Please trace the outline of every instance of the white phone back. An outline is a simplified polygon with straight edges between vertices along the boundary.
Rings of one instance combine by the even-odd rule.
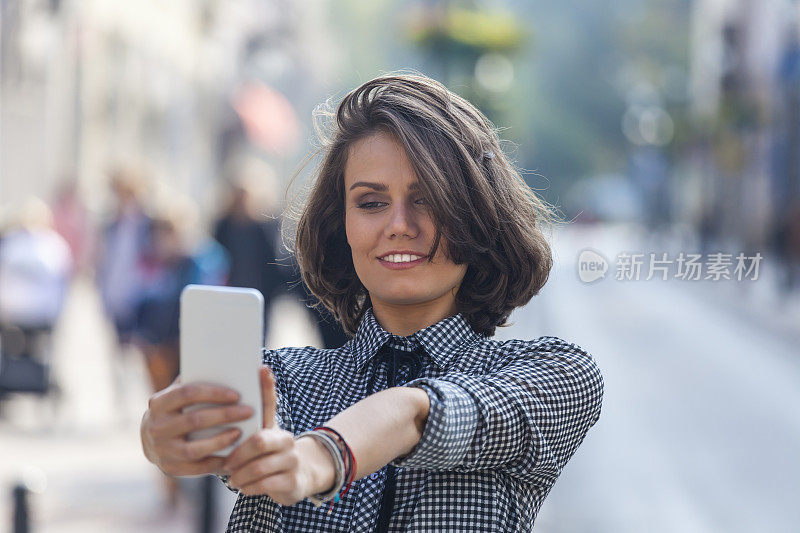
[[[258,371],[261,366],[261,351],[264,340],[263,295],[255,289],[197,285],[188,285],[182,291],[180,303],[180,374],[182,383],[200,382],[217,384],[239,391],[240,403],[254,408],[254,415],[246,420],[189,433],[188,440],[194,440],[213,436],[232,427],[238,427],[242,433],[237,442],[213,454],[225,457],[242,442],[261,429],[262,415],[262,403]],[[185,407],[183,413],[217,404],[203,403]]]

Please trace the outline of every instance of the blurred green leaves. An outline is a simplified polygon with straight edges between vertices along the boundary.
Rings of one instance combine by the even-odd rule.
[[[424,47],[449,46],[454,48],[461,47],[476,54],[480,54],[489,51],[493,52],[512,53],[518,50],[531,35],[510,12],[498,11],[484,11],[455,7],[444,9],[415,10],[407,22],[406,31],[410,41]]]

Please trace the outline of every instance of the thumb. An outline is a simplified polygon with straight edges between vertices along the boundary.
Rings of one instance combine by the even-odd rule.
[[[262,399],[262,427],[266,429],[274,427],[276,410],[277,396],[275,389],[275,380],[274,375],[268,366],[262,366],[259,371],[259,375],[261,387]]]

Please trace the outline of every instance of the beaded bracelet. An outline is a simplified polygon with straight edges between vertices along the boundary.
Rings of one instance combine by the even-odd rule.
[[[331,432],[338,440],[338,444],[340,444],[340,450],[343,454],[343,457],[348,460],[348,464],[346,466],[346,481],[345,479],[346,486],[344,490],[341,494],[342,497],[348,492],[357,472],[357,465],[355,457],[351,449],[341,434],[336,430],[328,426],[320,426],[314,429],[316,431]]]
[[[339,500],[339,492],[344,484],[346,477],[345,467],[343,455],[336,442],[330,435],[320,431],[305,431],[295,437],[296,440],[304,436],[308,436],[314,438],[324,445],[333,459],[335,471],[335,481],[332,489],[324,494],[316,494],[307,497],[316,507],[320,506],[326,501],[335,498],[335,502]]]

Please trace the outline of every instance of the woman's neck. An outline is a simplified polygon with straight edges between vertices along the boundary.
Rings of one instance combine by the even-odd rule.
[[[373,313],[376,319],[383,329],[392,334],[405,337],[440,321],[450,316],[457,314],[457,310],[454,297],[443,298],[417,304],[395,304],[372,299]]]

